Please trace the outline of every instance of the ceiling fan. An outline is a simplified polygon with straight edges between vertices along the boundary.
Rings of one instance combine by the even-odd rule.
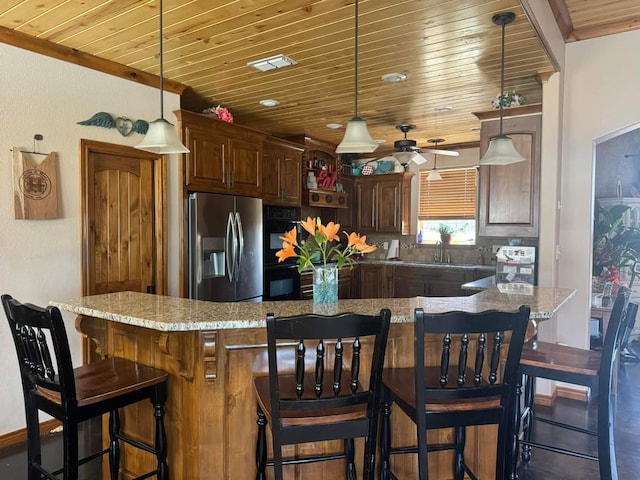
[[[417,147],[417,141],[407,138],[407,133],[416,127],[412,124],[400,124],[395,127],[404,133],[404,139],[394,141],[394,149],[396,150],[391,156],[402,164],[407,164],[412,161],[418,165],[424,164],[428,160],[420,153],[431,153],[435,155],[458,156],[459,152],[455,151],[438,149],[437,144],[445,140],[440,138],[430,139],[427,142],[434,144],[434,148]]]

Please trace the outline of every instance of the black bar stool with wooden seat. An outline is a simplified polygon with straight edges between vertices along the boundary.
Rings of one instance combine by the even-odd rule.
[[[512,456],[516,454],[514,436],[516,392],[519,362],[530,313],[529,307],[523,306],[515,312],[488,311],[476,313],[456,312],[426,315],[421,308],[415,310],[414,345],[415,367],[385,369],[383,373],[384,401],[381,427],[382,435],[381,479],[385,480],[396,479],[390,467],[390,454],[418,453],[419,479],[428,479],[428,452],[447,450],[455,450],[453,471],[455,480],[461,480],[466,473],[473,479],[477,478],[464,461],[466,426],[498,424],[498,439],[496,461],[496,479],[503,480],[508,476]],[[392,404],[396,404],[416,425],[418,446],[391,447],[390,417]],[[453,427],[455,435],[453,443],[427,444],[427,430]],[[441,362],[433,366],[437,358]]]
[[[19,363],[25,404],[28,447],[28,479],[33,480],[45,478],[55,480],[61,472],[65,480],[77,480],[79,466],[108,452],[111,479],[117,479],[119,474],[120,440],[156,455],[158,468],[137,478],[142,479],[156,475],[159,480],[168,480],[167,444],[164,426],[164,402],[166,398],[167,373],[163,371],[120,358],[109,358],[73,369],[67,335],[60,311],[55,307],[42,308],[29,304],[22,304],[8,295],[2,295],[1,299],[14,341]],[[152,402],[155,421],[155,444],[153,448],[121,434],[118,409],[148,398]],[[41,454],[39,424],[39,411],[43,411],[62,422],[64,459],[62,468],[55,471],[45,469],[41,462]],[[79,423],[109,412],[109,447],[80,460],[78,452],[78,427]]]
[[[616,465],[613,426],[612,386],[614,377],[614,365],[621,339],[626,327],[626,322],[635,319],[638,306],[629,302],[629,289],[622,287],[615,299],[601,351],[597,351],[539,341],[526,344],[523,350],[521,361],[521,370],[524,377],[525,405],[523,415],[523,435],[521,456],[524,463],[531,460],[531,448],[537,448],[557,453],[599,462],[600,479],[605,480],[614,480],[618,478]],[[536,378],[541,378],[589,387],[592,395],[597,395],[597,431],[590,430],[536,415],[534,408]],[[535,421],[597,437],[597,455],[592,455],[576,450],[554,446],[552,442],[531,441]]]
[[[283,479],[283,465],[302,464],[319,461],[346,459],[346,479],[356,480],[354,438],[365,437],[363,479],[373,480],[378,420],[382,389],[382,372],[391,315],[389,309],[382,309],[379,315],[362,315],[350,313],[333,316],[308,315],[297,317],[275,318],[272,313],[267,316],[267,332],[269,375],[254,378],[258,418],[258,434],[256,446],[257,480],[264,480],[266,465],[273,465],[276,480]],[[328,440],[344,440],[345,452],[283,459],[282,446]],[[273,459],[267,460],[266,426],[268,422],[272,431]],[[360,380],[360,371],[369,373],[368,383]]]

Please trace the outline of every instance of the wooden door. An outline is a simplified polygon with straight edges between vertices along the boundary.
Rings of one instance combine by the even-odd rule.
[[[384,265],[360,265],[360,298],[383,298],[386,294],[388,290],[386,287],[386,281],[384,269]]]
[[[492,165],[480,167],[479,176],[478,219],[478,236],[538,237],[539,231],[540,174],[541,114],[505,119],[503,123],[503,133],[511,137],[516,149],[527,161],[508,165]],[[484,155],[492,138],[499,134],[499,120],[482,121],[480,156]]]
[[[188,189],[195,191],[201,191],[227,193],[229,180],[228,166],[224,163],[228,139],[214,130],[197,124],[184,124],[183,126],[183,136],[186,145],[190,152],[185,155],[185,183]]]
[[[336,222],[341,225],[341,231],[344,230],[350,232],[354,230],[357,230],[355,218],[356,214],[355,201],[354,177],[341,176],[340,182],[348,199],[347,203],[349,208],[336,209]]]
[[[280,167],[279,176],[281,184],[282,196],[281,200],[288,205],[293,205],[300,206],[302,196],[301,189],[302,179],[301,175],[302,163],[302,152],[288,150],[284,148],[282,157],[280,161]]]
[[[82,154],[83,284],[83,295],[89,295],[129,290],[164,294],[166,290],[166,244],[164,212],[165,162],[162,156],[145,152],[129,147],[82,140]]]
[[[401,193],[402,184],[398,179],[384,180],[378,180],[377,191],[377,231],[387,233],[399,233],[401,230],[401,211],[402,205],[401,200],[402,191]]]
[[[231,175],[230,188],[230,193],[241,195],[260,197],[262,193],[262,154],[261,139],[246,139],[229,137],[229,149],[226,160]]]
[[[267,205],[276,205],[280,204],[281,189],[279,169],[282,151],[278,148],[266,142],[263,146],[263,203]]]
[[[376,182],[369,179],[358,179],[355,183],[355,193],[357,210],[356,211],[356,228],[359,233],[376,231],[376,214],[375,210],[376,204]]]

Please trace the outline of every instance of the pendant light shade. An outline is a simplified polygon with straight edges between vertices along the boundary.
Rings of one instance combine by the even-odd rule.
[[[358,116],[358,105],[357,101],[358,91],[358,0],[355,0],[355,29],[354,68],[355,87],[354,92],[354,116],[348,123],[346,128],[344,137],[336,149],[336,153],[370,153],[376,150],[378,145],[373,139],[368,131],[366,121]]]
[[[511,138],[503,134],[503,103],[502,99],[504,95],[505,46],[505,28],[507,24],[512,23],[515,18],[515,14],[511,12],[505,12],[494,15],[492,19],[493,23],[502,27],[501,77],[500,104],[500,112],[499,135],[492,139],[487,150],[479,163],[481,165],[506,165],[525,161],[526,159],[518,153],[514,146]]]
[[[344,137],[336,149],[336,153],[370,153],[376,150],[378,146],[369,133],[367,127],[366,121],[359,117],[353,117],[347,124]]]
[[[160,81],[160,118],[150,123],[148,130],[142,141],[134,148],[159,154],[189,153],[189,150],[183,145],[178,137],[177,132],[173,124],[164,119],[163,111],[164,107],[163,102],[164,98],[163,83],[163,22],[162,18],[163,8],[163,1],[159,0],[159,36],[160,54],[159,59]]]
[[[438,170],[434,167],[428,174],[427,176],[427,180],[430,181],[438,181],[442,180],[442,178]]]

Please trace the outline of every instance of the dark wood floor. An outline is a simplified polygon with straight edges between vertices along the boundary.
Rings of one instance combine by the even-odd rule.
[[[634,480],[640,477],[640,364],[621,364],[618,379],[618,390],[615,399],[616,409],[615,433],[619,480]],[[531,462],[519,468],[519,479],[524,480],[547,480],[559,479],[599,480],[598,466],[595,462],[567,457],[539,450],[534,450]],[[566,399],[559,399],[553,408],[538,407],[538,413],[574,422],[578,425],[594,428],[596,422],[595,401],[585,409],[585,403]],[[26,480],[26,460],[25,445],[17,445],[0,451],[0,480]],[[552,434],[560,444],[585,447],[586,451],[596,454],[596,441],[579,434],[556,429],[543,424],[537,424],[534,435],[547,437]],[[43,457],[57,463],[62,456],[61,434],[57,433],[43,437]],[[85,426],[81,443],[88,449],[100,442],[100,426],[98,422]],[[80,479],[93,480],[99,478],[100,466],[99,462],[83,466]],[[640,353],[640,343],[633,343],[634,349]]]

